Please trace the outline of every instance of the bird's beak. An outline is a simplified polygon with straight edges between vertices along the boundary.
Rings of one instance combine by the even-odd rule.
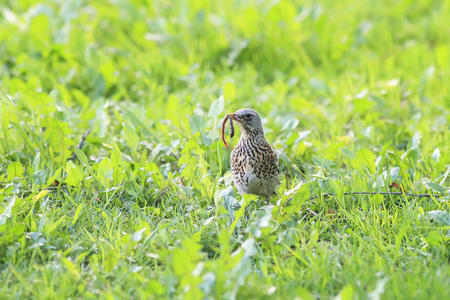
[[[230,114],[231,119],[235,121],[240,122],[240,119],[238,115],[234,114]]]

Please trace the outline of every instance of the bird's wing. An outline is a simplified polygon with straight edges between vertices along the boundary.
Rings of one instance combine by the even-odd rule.
[[[272,146],[264,139],[259,139],[258,142],[258,147],[261,151],[263,154],[263,158],[262,162],[268,167],[270,172],[277,175],[278,177],[279,172],[278,159],[277,155]]]

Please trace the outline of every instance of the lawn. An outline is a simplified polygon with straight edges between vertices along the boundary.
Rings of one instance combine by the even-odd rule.
[[[16,1],[0,0],[0,299],[162,299],[246,299],[265,298],[288,299],[450,299],[450,133],[450,1],[439,0],[401,1],[308,1],[217,1],[83,0]],[[253,195],[240,196],[232,184],[229,154],[219,137],[222,117],[243,107],[253,108],[261,114],[267,138],[279,154],[281,184],[270,205]],[[432,195],[428,197],[397,195],[349,195],[344,192],[401,192]],[[227,140],[235,146],[240,133],[236,126],[236,137]]]

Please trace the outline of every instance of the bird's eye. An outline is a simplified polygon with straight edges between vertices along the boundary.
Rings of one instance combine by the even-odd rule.
[[[245,114],[244,117],[245,119],[250,120],[252,117],[252,115],[250,114]]]

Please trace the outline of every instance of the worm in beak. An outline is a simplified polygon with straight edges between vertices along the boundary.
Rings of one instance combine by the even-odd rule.
[[[227,114],[223,121],[222,126],[222,136],[221,134],[222,140],[226,148],[229,148],[225,138],[225,125],[227,121],[229,121],[230,131],[230,137],[231,139],[234,135],[234,131],[233,120],[235,120],[237,121],[236,115],[234,114]]]

